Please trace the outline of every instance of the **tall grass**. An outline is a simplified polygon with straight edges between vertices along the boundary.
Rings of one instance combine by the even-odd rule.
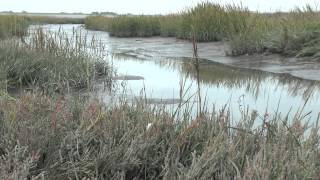
[[[207,2],[203,3],[200,3],[195,7],[186,10],[179,13],[163,16],[117,16],[112,18],[94,17],[88,17],[89,21],[87,27],[90,28],[100,27],[105,23],[105,30],[110,32],[113,36],[122,36],[122,34],[126,34],[126,36],[149,36],[153,35],[172,36],[184,39],[192,40],[192,33],[195,32],[197,36],[197,41],[218,41],[226,39],[230,26],[229,21],[232,20],[237,23],[232,27],[236,27],[242,22],[237,22],[239,19],[238,15],[245,16],[250,14],[248,10],[239,6],[226,6]],[[107,22],[106,19],[112,19]]]
[[[319,124],[303,124],[303,114],[298,113],[292,120],[277,114],[268,114],[260,115],[255,112],[250,113],[246,112],[234,124],[230,118],[230,112],[226,109],[212,113],[206,113],[202,116],[197,118],[191,118],[186,111],[184,116],[174,118],[170,113],[160,108],[151,107],[139,101],[131,104],[124,102],[108,108],[96,100],[86,100],[61,96],[55,97],[42,96],[37,94],[27,94],[18,99],[11,100],[1,96],[0,101],[0,157],[0,173],[1,179],[17,177],[21,179],[28,177],[43,177],[47,179],[82,179],[86,178],[107,179],[251,179],[317,179],[320,172],[319,135]]]
[[[202,3],[193,8],[189,9],[182,13],[183,19],[182,23],[181,23],[178,35],[179,38],[188,39],[192,39],[192,32],[196,33],[197,41],[216,41],[221,40],[225,37],[225,33],[226,13],[225,8],[222,6],[210,3]]]
[[[99,16],[89,16],[85,18],[84,23],[86,28],[88,29],[95,30],[106,31],[108,30],[108,26],[111,20],[111,17]]]
[[[286,56],[311,57],[319,58],[319,35],[320,27],[319,23],[320,17],[320,13],[308,6],[304,8],[292,10],[290,13],[283,13],[265,14],[257,12],[250,12],[246,7],[235,5],[221,5],[209,2],[200,3],[195,7],[187,9],[179,13],[165,16],[118,16],[111,18],[105,18],[101,17],[97,18],[93,17],[89,17],[91,23],[86,23],[88,28],[94,29],[97,27],[105,27],[98,29],[108,31],[112,35],[121,37],[148,36],[172,36],[184,39],[192,40],[192,32],[196,32],[197,41],[227,41],[231,49],[226,54],[235,56],[239,55],[269,52],[272,53],[278,53]]]
[[[164,16],[159,16],[160,35],[166,37],[177,37],[178,35],[179,30],[181,22],[183,19],[180,15],[176,14],[172,14]]]
[[[0,15],[0,39],[9,38],[13,36],[22,36],[26,34],[28,26],[29,25],[25,18],[13,15]]]
[[[110,30],[110,34],[113,36],[124,37],[145,37],[156,36],[160,35],[160,27],[159,20],[157,16],[117,16],[119,17],[112,18],[110,22],[111,22],[108,29]]]
[[[69,37],[62,32],[58,33],[53,33],[45,32],[40,28],[31,34],[30,38],[26,38],[24,43],[19,41],[11,40],[0,42],[0,61],[1,73],[2,87],[6,89],[27,86],[39,87],[46,91],[60,91],[69,90],[73,88],[80,88],[89,87],[96,78],[102,75],[109,76],[110,68],[104,58],[104,54],[97,51],[89,51],[89,48],[97,48],[96,43],[87,41],[85,35],[76,33]]]

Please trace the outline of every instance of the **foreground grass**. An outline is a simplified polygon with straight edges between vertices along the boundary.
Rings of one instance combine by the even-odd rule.
[[[25,94],[16,100],[1,96],[0,101],[0,157],[0,179],[24,179],[28,177],[44,177],[48,179],[81,179],[86,178],[109,179],[253,179],[317,179],[320,172],[319,129],[318,123],[311,126],[302,123],[299,113],[294,119],[282,118],[278,115],[270,116],[265,115],[260,121],[257,113],[244,114],[235,126],[231,125],[227,110],[193,119],[185,114],[184,118],[173,118],[171,114],[160,108],[153,108],[141,102],[136,102],[130,105],[124,102],[108,108],[96,100],[88,100],[58,96],[50,97],[37,94]],[[254,122],[262,125],[254,128]]]
[[[230,47],[228,54],[234,56],[246,54],[262,53],[266,52],[273,53],[278,53],[286,56],[309,57],[319,58],[320,21],[320,13],[314,10],[309,5],[302,9],[295,9],[288,13],[281,13],[265,14],[257,12],[250,12],[246,7],[233,5],[222,5],[206,2],[176,14],[163,16],[117,16],[112,18],[108,17],[87,17],[85,23],[87,28],[92,29],[108,31],[112,35],[122,37],[132,37],[139,36],[143,37],[156,36],[172,36],[184,39],[192,39],[194,33],[197,41],[227,41]]]

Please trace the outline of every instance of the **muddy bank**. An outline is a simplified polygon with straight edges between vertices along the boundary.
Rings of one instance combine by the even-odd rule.
[[[299,71],[292,70],[293,64],[298,64],[296,68],[307,65],[301,61],[297,61],[294,59],[281,59],[276,56],[245,56],[234,58],[225,56],[227,47],[222,43],[199,43],[199,54],[202,59],[199,64],[200,74],[195,73],[191,57],[193,56],[192,47],[191,42],[169,38],[161,38],[157,37],[149,38],[119,38],[109,37],[108,33],[96,31],[86,31],[85,39],[92,39],[94,35],[96,39],[101,39],[106,55],[106,60],[110,62],[115,69],[114,84],[111,89],[105,89],[105,82],[97,83],[93,92],[107,104],[114,102],[118,99],[132,100],[143,97],[146,103],[154,105],[163,105],[170,110],[177,108],[177,104],[186,101],[190,103],[189,110],[196,114],[197,106],[198,102],[196,96],[198,89],[195,83],[198,76],[200,78],[201,90],[201,97],[207,104],[208,109],[213,109],[228,106],[228,109],[232,110],[232,118],[239,119],[244,111],[243,107],[247,107],[261,114],[265,113],[266,109],[270,112],[281,112],[285,114],[292,112],[301,111],[301,107],[304,106],[303,114],[309,114],[308,118],[315,121],[318,116],[320,97],[320,81],[315,81],[305,80],[287,75],[283,75],[265,72],[266,71],[277,72],[285,72],[285,68],[290,71],[295,73]],[[63,25],[61,27],[68,35],[74,33],[74,30],[80,30],[85,31],[81,26],[73,25]],[[60,30],[60,25],[53,25],[49,26],[41,26],[47,30],[56,31]],[[244,69],[247,67],[265,70],[264,71]],[[302,75],[313,75],[310,74],[299,73]]]
[[[233,57],[226,56],[226,52],[228,51],[228,45],[224,42],[209,42],[205,43],[198,43],[198,53],[200,58],[224,64],[230,66],[264,71],[268,72],[285,74],[304,79],[320,81],[320,62],[309,58],[287,58],[276,54],[248,55]],[[110,37],[107,32],[85,30],[83,25],[64,25],[62,29],[72,32],[71,30],[76,29],[86,31],[88,35],[93,36],[105,43],[108,51],[117,54],[143,59],[148,59],[156,57],[181,58],[181,57],[192,58],[193,56],[192,47],[192,43],[188,41],[174,38],[161,37],[139,38],[124,38]],[[60,27],[56,25],[48,25],[42,27],[53,29],[59,29]]]
[[[220,42],[213,42],[209,43],[199,43],[198,46],[200,58],[209,60],[236,67],[260,70],[268,72],[286,74],[303,79],[320,81],[320,64],[318,61],[310,59],[294,58],[289,58],[274,54],[268,55],[248,55],[236,57],[230,57],[226,56],[226,52],[228,49],[226,43]],[[122,38],[108,37],[103,39],[109,43],[109,48],[111,48],[113,52],[138,58],[167,57],[193,57],[192,44],[188,41],[171,38],[154,37],[150,38]]]

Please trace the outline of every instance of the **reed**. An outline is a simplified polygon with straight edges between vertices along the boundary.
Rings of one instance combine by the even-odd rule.
[[[111,35],[122,37],[133,37],[140,36],[144,37],[155,36],[169,36],[184,39],[192,40],[193,31],[196,32],[197,42],[216,41],[226,41],[230,47],[226,55],[237,56],[246,54],[265,53],[278,53],[286,56],[309,57],[319,58],[320,56],[318,52],[320,24],[319,26],[320,13],[308,6],[304,8],[292,10],[290,13],[279,13],[265,14],[257,12],[250,12],[247,8],[240,5],[221,5],[209,2],[204,2],[178,13],[164,16],[117,16],[112,18],[96,17],[88,17],[92,21],[86,23],[88,29],[94,29],[98,27],[104,27],[98,29],[110,32]]]
[[[13,36],[22,36],[26,34],[28,26],[29,25],[25,18],[13,15],[0,15],[0,39],[9,38]]]
[[[178,35],[179,29],[183,19],[179,14],[171,14],[169,15],[163,16],[159,16],[159,17],[160,35],[166,37],[177,37]]]
[[[69,90],[74,88],[78,89],[90,87],[90,85],[98,77],[103,75],[109,77],[110,67],[105,59],[104,49],[99,49],[98,42],[91,42],[86,40],[87,38],[84,34],[74,33],[70,38],[62,32],[58,33],[54,33],[46,32],[40,28],[34,31],[30,36],[30,38],[26,38],[22,41],[10,40],[0,42],[0,63],[2,70],[2,81],[4,84],[5,90],[24,86],[35,87],[39,87],[46,92],[62,91]],[[96,48],[96,51],[89,51],[90,48]]]
[[[197,36],[197,41],[218,41],[226,39],[229,25],[229,21],[233,18],[237,18],[239,14],[249,14],[248,10],[244,8],[236,6],[224,6],[207,2],[199,4],[195,7],[188,9],[176,14],[172,14],[164,16],[116,16],[112,18],[106,17],[88,17],[91,21],[86,23],[89,29],[94,29],[101,26],[110,28],[103,28],[104,30],[109,31],[111,35],[118,36],[132,37],[137,36],[152,36],[156,35],[169,36],[174,36],[179,38],[192,40],[192,34],[194,30]]]
[[[103,31],[108,31],[108,25],[110,24],[111,18],[112,17],[98,16],[89,16],[85,18],[84,22],[85,26],[87,29]]]
[[[157,16],[130,16],[124,15],[126,16],[119,16],[112,18],[109,25],[108,24],[108,29],[110,33],[110,35],[114,36],[123,37],[145,37],[156,36],[160,35],[160,27],[159,20]]]

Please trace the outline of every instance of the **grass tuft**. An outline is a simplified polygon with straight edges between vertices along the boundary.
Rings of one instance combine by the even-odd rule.
[[[0,54],[1,76],[2,88],[8,89],[25,86],[38,87],[47,92],[62,91],[73,89],[78,89],[90,87],[95,79],[103,75],[109,77],[111,71],[103,53],[96,51],[89,52],[88,49],[97,47],[95,42],[88,42],[85,35],[76,33],[70,37],[62,32],[58,33],[54,33],[46,32],[40,28],[31,34],[31,38],[24,39],[24,43],[19,41],[13,40],[4,41],[0,42]]]

